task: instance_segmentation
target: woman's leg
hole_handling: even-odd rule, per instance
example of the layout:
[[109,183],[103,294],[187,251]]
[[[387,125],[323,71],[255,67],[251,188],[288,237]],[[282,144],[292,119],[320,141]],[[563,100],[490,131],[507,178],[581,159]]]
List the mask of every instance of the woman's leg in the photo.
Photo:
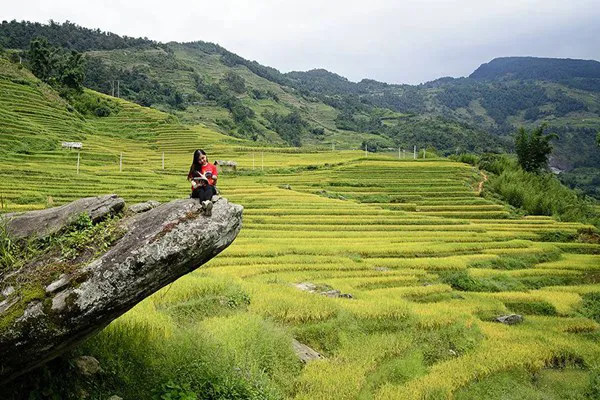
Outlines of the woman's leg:
[[202,203],[202,201],[211,200],[212,197],[214,193],[212,186],[208,185],[206,186],[202,186],[198,189],[199,193],[199,199]]

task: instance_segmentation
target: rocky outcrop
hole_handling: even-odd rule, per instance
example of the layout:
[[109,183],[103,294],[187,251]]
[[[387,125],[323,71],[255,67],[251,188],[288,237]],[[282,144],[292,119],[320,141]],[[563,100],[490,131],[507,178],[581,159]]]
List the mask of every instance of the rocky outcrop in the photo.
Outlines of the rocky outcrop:
[[494,319],[498,322],[509,325],[515,325],[523,322],[523,318],[521,315],[517,314],[508,314],[510,315],[499,316]]
[[161,204],[157,201],[153,200],[149,200],[149,201],[138,203],[128,207],[127,211],[131,213],[139,213],[148,211],[160,205]]
[[2,219],[7,222],[6,228],[9,235],[14,239],[20,239],[28,237],[44,237],[55,233],[66,226],[74,222],[83,213],[87,214],[94,223],[110,215],[115,215],[121,211],[125,205],[125,201],[116,194],[102,196],[96,197],[84,198],[62,206],[48,209],[33,211],[25,213],[14,213],[4,214]]
[[303,363],[307,363],[314,360],[323,359],[324,357],[319,353],[313,349],[304,344],[303,344],[298,341],[294,339],[292,343],[292,347],[294,351],[298,357]]
[[[232,243],[241,228],[243,208],[222,198],[214,204],[211,217],[203,215],[201,205],[194,199],[178,200],[164,204],[145,212],[124,218],[121,223],[124,234],[107,252],[73,271],[69,271],[60,275],[40,289],[43,297],[24,303],[19,287],[13,288],[13,283],[7,283],[5,276],[0,282],[0,292],[8,294],[2,302],[5,306],[0,312],[0,384],[53,358],[95,333],[149,295],[183,275],[197,268],[215,256]],[[18,217],[23,221],[33,221],[31,217],[25,214]],[[11,228],[12,233],[25,231]]]
[[309,282],[302,282],[294,285],[298,289],[312,293],[317,293],[324,296],[332,298],[345,298],[352,299],[354,295],[347,293],[343,293],[339,290],[333,289],[326,285],[317,285],[313,283]]

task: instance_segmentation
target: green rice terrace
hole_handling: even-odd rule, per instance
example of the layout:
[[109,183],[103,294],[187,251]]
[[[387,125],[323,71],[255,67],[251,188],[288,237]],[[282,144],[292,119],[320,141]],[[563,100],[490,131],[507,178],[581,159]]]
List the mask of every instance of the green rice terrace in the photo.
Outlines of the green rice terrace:
[[[219,134],[204,127],[180,125],[173,116],[89,91],[90,98],[109,103],[114,111],[107,118],[85,115],[72,109],[48,88],[23,70],[3,69],[0,78],[0,204],[3,212],[40,209],[99,194],[117,193],[130,204],[150,199],[164,202],[189,196],[189,183],[185,180],[194,149],[204,148],[212,159],[237,161],[237,172],[222,173],[218,182],[222,196],[245,207],[243,229],[233,245],[206,265],[150,296],[72,353],[96,356],[103,369],[102,377],[73,381],[68,361],[55,361],[65,370],[52,372],[57,382],[37,378],[39,393],[59,393],[60,379],[78,386],[96,400],[115,394],[123,398],[200,399],[232,398],[279,399],[600,399],[600,245],[570,239],[595,227],[577,223],[558,222],[550,217],[518,217],[507,206],[479,195],[478,186],[484,177],[472,166],[443,159],[403,159],[354,151],[305,152],[301,149],[251,147],[253,143]],[[322,358],[302,364],[292,350],[293,339],[321,353]],[[522,314],[525,320],[519,325],[503,325],[494,318],[511,313]],[[82,141],[82,150],[61,149],[60,141]],[[3,398],[17,398],[24,388],[16,382]]]

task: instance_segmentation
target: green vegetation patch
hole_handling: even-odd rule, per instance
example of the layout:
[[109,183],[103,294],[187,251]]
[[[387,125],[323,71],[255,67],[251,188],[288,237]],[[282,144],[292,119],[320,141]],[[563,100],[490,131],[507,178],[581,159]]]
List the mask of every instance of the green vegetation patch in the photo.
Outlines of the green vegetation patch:
[[582,303],[579,312],[588,318],[600,323],[600,292],[591,292],[583,295],[582,298]]
[[81,93],[73,93],[68,99],[71,105],[81,114],[85,116],[106,117],[118,114],[122,108],[119,103],[106,96],[101,96],[95,93],[89,91],[85,91]]
[[434,329],[422,329],[418,330],[413,334],[414,346],[422,352],[424,365],[429,366],[463,355],[473,349],[484,339],[484,335],[476,324],[467,324],[462,321],[458,321],[450,325]]
[[419,350],[414,350],[400,357],[395,357],[384,361],[378,365],[377,369],[366,376],[366,381],[357,397],[360,400],[371,399],[373,394],[382,386],[388,383],[397,385],[405,383],[412,379],[425,375],[427,372],[427,368],[425,365],[423,353]]
[[173,318],[179,325],[193,324],[206,318],[220,316],[232,315],[238,312],[246,311],[251,301],[249,295],[237,284],[231,283],[227,286],[215,285],[213,290],[203,292],[185,301],[161,305],[158,310],[164,312]]
[[553,305],[548,302],[544,301],[505,301],[504,303],[507,309],[511,312],[519,314],[532,315],[554,316],[558,314],[556,309]]
[[481,261],[477,261],[469,264],[469,267],[476,268],[486,268],[508,270],[524,269],[533,267],[535,265],[544,262],[555,261],[561,258],[561,252],[557,247],[556,249],[548,250],[543,252],[530,254],[508,255],[502,255],[499,257],[491,260]]
[[454,272],[439,274],[442,282],[450,285],[455,290],[475,292],[491,292],[514,291],[524,290],[527,288],[517,279],[504,275],[500,275],[482,278],[474,278],[466,271],[458,271]]
[[509,370],[494,374],[481,380],[476,381],[455,393],[454,398],[458,400],[477,400],[481,399],[498,400],[591,400],[597,398],[598,391],[593,386],[593,373],[576,367],[571,367],[562,369],[544,369],[533,373],[523,368]]
[[423,295],[412,295],[404,297],[408,300],[418,303],[434,303],[453,300],[462,300],[465,298],[461,294],[454,292],[434,292],[436,293],[431,293]]

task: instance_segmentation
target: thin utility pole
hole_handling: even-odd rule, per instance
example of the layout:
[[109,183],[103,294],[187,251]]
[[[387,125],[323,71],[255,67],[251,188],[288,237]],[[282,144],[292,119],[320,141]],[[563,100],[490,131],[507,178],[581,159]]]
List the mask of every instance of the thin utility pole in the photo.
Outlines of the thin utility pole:
[[368,157],[368,148],[366,143],[365,146],[365,157]]
[[413,154],[413,158],[416,159],[417,159],[417,153],[416,146],[414,146]]
[[162,168],[164,171],[165,167],[165,154],[163,151],[162,156]]
[[252,156],[253,164],[252,164],[253,166],[252,168],[254,171],[255,167],[255,154],[253,151]]
[[114,80],[111,80],[111,92],[112,97],[115,97],[115,89]]
[[427,150],[423,149],[423,159],[427,158],[426,157],[426,151]]
[[403,157],[401,158],[405,159],[406,157],[406,151],[404,148],[403,153]]
[[264,170],[264,152],[261,152],[262,167],[261,168],[263,172]]
[[120,82],[121,81],[117,80],[117,97],[120,98]]
[[401,157],[401,149],[399,146],[398,151],[398,159],[402,158]]

